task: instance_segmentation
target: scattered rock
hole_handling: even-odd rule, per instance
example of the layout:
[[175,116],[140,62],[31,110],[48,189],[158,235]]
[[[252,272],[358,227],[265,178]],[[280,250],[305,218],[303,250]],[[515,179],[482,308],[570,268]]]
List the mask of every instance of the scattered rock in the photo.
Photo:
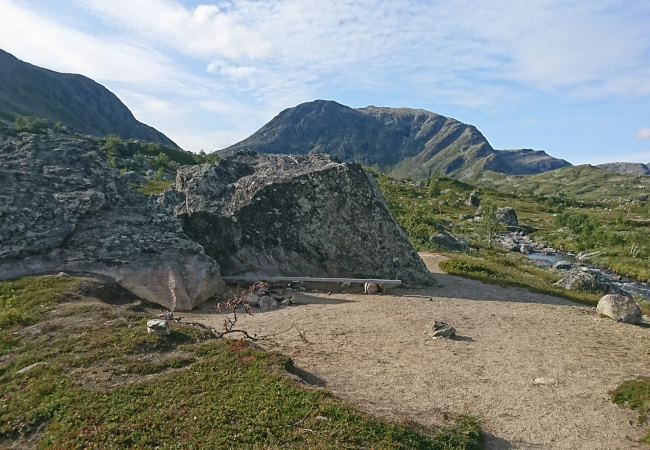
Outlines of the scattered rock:
[[449,338],[454,336],[456,332],[455,328],[449,325],[442,321],[435,321],[432,327],[432,331],[431,336],[436,337]]
[[170,334],[170,330],[169,325],[167,320],[161,319],[153,319],[148,321],[147,322],[147,331],[149,334],[153,334],[165,336]]
[[285,306],[289,306],[293,304],[293,299],[292,297],[284,299],[280,303],[280,305]]
[[535,385],[536,384],[541,385],[552,385],[557,383],[556,379],[550,378],[539,377],[534,380]]
[[260,297],[257,295],[253,293],[246,295],[245,299],[251,307],[258,307],[259,305],[259,301]]
[[269,311],[273,310],[278,309],[279,305],[277,301],[272,297],[267,295],[260,298],[259,297],[258,306],[261,311]]
[[476,191],[473,191],[469,196],[466,202],[466,205],[471,206],[479,206],[480,204],[480,199],[478,196]]
[[575,256],[577,261],[585,263],[590,262],[592,258],[600,253],[599,251],[595,252],[591,252],[581,251]]
[[531,245],[527,244],[521,244],[520,248],[519,249],[520,253],[525,254],[530,254],[533,252],[533,248]]
[[497,208],[496,212],[496,216],[497,220],[507,226],[518,226],[518,219],[515,210],[511,207],[504,207],[500,208]]
[[617,321],[634,324],[639,324],[642,320],[642,313],[636,302],[627,296],[616,294],[607,294],[600,299],[596,309],[597,313],[607,316]]
[[469,242],[463,237],[452,233],[447,231],[439,231],[441,232],[432,235],[429,240],[432,245],[436,248],[440,250],[445,250],[457,252],[462,252],[466,251],[469,247]]
[[561,271],[567,270],[571,270],[573,266],[570,262],[566,261],[558,261],[552,265],[552,269],[555,270],[563,270]]
[[18,376],[24,375],[30,372],[37,367],[46,366],[48,365],[48,363],[44,361],[40,361],[27,366],[17,371],[16,370],[16,375],[20,375]]

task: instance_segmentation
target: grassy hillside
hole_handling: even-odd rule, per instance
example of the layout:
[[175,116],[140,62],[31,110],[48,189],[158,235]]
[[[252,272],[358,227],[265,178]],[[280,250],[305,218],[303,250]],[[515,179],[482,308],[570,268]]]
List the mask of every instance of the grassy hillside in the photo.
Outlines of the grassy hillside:
[[432,249],[429,238],[440,227],[464,236],[474,244],[474,250],[485,245],[485,237],[480,224],[465,220],[462,216],[474,214],[478,208],[464,204],[472,191],[478,191],[481,199],[500,207],[510,206],[516,210],[520,227],[537,240],[557,248],[575,251],[600,251],[594,262],[602,266],[643,281],[650,279],[650,201],[645,195],[650,192],[650,177],[614,174],[587,166],[560,169],[540,175],[518,176],[490,175],[480,181],[481,187],[444,177],[435,177],[420,183],[393,179],[383,174],[373,173],[392,212],[409,236],[414,246],[419,250]]

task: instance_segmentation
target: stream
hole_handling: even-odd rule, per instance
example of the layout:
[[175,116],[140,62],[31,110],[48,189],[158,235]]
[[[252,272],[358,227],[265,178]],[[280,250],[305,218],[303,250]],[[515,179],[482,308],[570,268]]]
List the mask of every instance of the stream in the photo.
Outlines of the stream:
[[640,282],[633,281],[619,275],[605,271],[596,266],[579,263],[573,254],[558,252],[554,254],[545,254],[536,252],[525,255],[534,263],[543,267],[549,268],[558,261],[566,261],[574,265],[584,265],[603,274],[610,282],[620,288],[632,294],[638,294],[650,301],[650,285]]

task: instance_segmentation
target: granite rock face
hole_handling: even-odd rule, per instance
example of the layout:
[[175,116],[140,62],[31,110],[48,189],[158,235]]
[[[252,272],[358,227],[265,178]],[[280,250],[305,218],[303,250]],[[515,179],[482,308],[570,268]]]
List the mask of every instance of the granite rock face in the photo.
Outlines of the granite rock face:
[[336,162],[326,155],[309,155],[295,156],[242,152],[225,158],[215,165],[187,166],[178,169],[176,184],[161,197],[160,202],[174,207],[174,215],[182,220],[184,229],[188,236],[202,245],[206,252],[219,263],[223,275],[305,276],[400,279],[407,286],[435,284],[432,276],[389,211],[374,179],[358,165]]
[[0,147],[0,179],[3,189],[0,193],[0,279],[61,270],[102,274],[108,276],[143,299],[177,310],[189,310],[219,292],[223,288],[218,265],[203,250],[200,245],[187,238],[180,223],[168,209],[130,188],[92,141],[64,136],[21,135]]

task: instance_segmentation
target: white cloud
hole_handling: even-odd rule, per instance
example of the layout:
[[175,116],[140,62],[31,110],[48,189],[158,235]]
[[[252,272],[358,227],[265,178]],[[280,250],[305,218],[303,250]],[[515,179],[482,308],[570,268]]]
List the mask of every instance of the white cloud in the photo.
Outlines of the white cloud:
[[642,127],[635,132],[635,138],[638,140],[643,140],[650,139],[650,128],[646,127]]
[[167,45],[185,52],[201,56],[211,56],[220,55],[230,58],[245,58],[254,59],[268,55],[272,48],[270,43],[260,38],[252,27],[247,25],[244,17],[237,11],[230,13],[223,11],[216,5],[199,5],[193,8],[187,8],[176,2],[161,0],[139,0],[135,3],[131,0],[83,0],[83,3],[104,18],[111,20],[117,25],[130,28],[139,34],[146,36],[150,39],[159,39]]

